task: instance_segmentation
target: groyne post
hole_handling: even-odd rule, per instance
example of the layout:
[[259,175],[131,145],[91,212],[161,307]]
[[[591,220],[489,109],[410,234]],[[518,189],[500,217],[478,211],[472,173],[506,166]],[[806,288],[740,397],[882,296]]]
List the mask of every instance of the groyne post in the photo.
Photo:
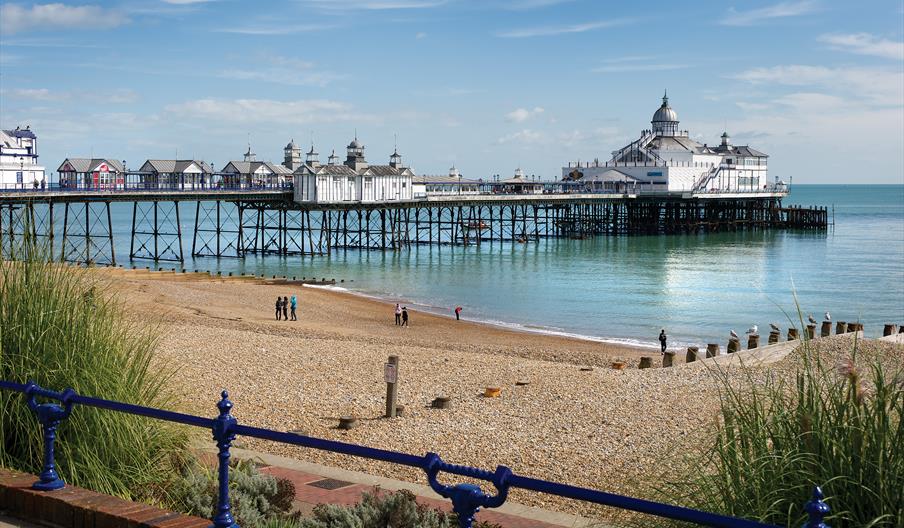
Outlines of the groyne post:
[[740,351],[740,340],[736,338],[730,338],[728,342],[727,349],[727,353],[731,354]]
[[885,324],[883,330],[883,336],[887,336],[892,335],[897,333],[897,325],[893,324]]
[[706,358],[717,357],[720,353],[720,346],[715,343],[708,343],[706,351]]
[[753,334],[748,337],[747,350],[758,348],[759,346],[759,340],[760,336],[757,334]]
[[768,344],[775,344],[779,342],[780,340],[781,335],[779,331],[771,331],[768,337]]
[[787,334],[787,341],[791,341],[799,339],[799,334],[798,329],[794,328],[789,328]]
[[673,351],[667,351],[663,353],[662,363],[662,367],[673,367],[674,357],[677,354]]
[[847,323],[842,321],[838,321],[836,324],[835,331],[836,335],[840,335],[846,333],[847,331]]
[[831,321],[823,321],[822,324],[820,334],[821,337],[827,337],[831,335],[832,328],[832,324]]
[[397,416],[398,370],[399,360],[398,356],[390,355],[384,367],[384,378],[387,384],[386,397],[386,410],[385,417],[389,418],[393,418]]
[[644,356],[640,358],[639,368],[642,369],[651,368],[652,366],[652,358],[648,356]]
[[688,363],[696,361],[700,349],[696,346],[691,346],[687,348],[686,363]]
[[808,324],[806,327],[806,334],[807,338],[811,340],[815,338],[815,333],[816,325],[814,324]]

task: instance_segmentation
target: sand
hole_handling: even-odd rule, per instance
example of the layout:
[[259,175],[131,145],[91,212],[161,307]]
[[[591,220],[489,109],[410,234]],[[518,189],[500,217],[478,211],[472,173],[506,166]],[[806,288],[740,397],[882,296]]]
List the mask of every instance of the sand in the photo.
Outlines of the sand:
[[[213,416],[220,389],[227,388],[235,405],[233,413],[241,423],[418,454],[434,450],[448,462],[492,469],[500,463],[520,474],[616,492],[645,495],[653,481],[684,469],[683,453],[708,444],[718,408],[718,376],[699,362],[670,368],[636,369],[640,355],[649,355],[660,365],[659,351],[514,331],[412,311],[409,329],[393,325],[393,306],[367,298],[291,284],[269,284],[247,279],[212,279],[162,273],[116,270],[98,270],[127,301],[132,317],[159,325],[160,337],[158,360],[160,368],[177,367],[175,382],[184,411]],[[240,437],[238,446],[424,484],[420,471],[318,451]],[[512,497],[516,502],[610,520],[617,514],[594,506],[535,493],[515,492]],[[399,402],[405,406],[404,417],[385,420],[383,365],[389,355],[399,355]],[[272,315],[275,298],[284,295],[299,297],[298,322],[276,321]],[[728,374],[748,383],[768,374],[765,367],[746,372],[733,367]],[[357,416],[357,427],[349,431],[337,430],[338,416]],[[439,395],[452,397],[452,409],[430,409],[429,402]],[[499,399],[481,396],[487,386],[502,388]],[[609,368],[614,358],[626,361],[630,366],[622,371]],[[849,345],[848,338],[825,340],[840,350]],[[876,343],[903,358],[904,347]]]

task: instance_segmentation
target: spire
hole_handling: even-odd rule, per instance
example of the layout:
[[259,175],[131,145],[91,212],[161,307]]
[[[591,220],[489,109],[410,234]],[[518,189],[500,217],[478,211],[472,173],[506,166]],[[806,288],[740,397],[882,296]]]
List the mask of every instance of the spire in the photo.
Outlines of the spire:
[[664,90],[663,101],[663,106],[668,106],[668,101],[667,90]]

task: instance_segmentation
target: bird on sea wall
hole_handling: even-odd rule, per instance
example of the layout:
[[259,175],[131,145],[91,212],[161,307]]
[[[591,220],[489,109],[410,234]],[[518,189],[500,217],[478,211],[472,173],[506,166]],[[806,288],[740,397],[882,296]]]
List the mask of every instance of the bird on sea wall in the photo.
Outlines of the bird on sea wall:
[[817,324],[817,321],[813,318],[812,314],[808,314],[808,321],[812,324]]
[[739,337],[737,333],[733,330],[730,330],[730,336],[735,339],[739,339]]
[[774,323],[770,323],[771,330],[775,332],[780,332],[781,330],[779,326]]
[[831,315],[827,310],[824,314],[825,320],[827,321],[831,321]]
[[747,335],[757,335],[758,333],[758,326],[754,324],[753,326],[749,328],[746,332]]

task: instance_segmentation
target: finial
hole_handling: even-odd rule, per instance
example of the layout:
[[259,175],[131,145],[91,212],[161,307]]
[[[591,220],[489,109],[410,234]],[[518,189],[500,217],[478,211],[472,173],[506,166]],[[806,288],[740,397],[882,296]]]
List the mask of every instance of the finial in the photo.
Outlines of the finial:
[[216,404],[221,416],[226,416],[230,414],[230,411],[234,404],[229,400],[228,393],[225,389],[221,393],[221,400]]
[[825,517],[830,511],[830,507],[823,501],[824,495],[819,486],[815,486],[813,492],[813,498],[805,504],[805,510],[808,515],[808,520],[803,528],[831,528],[827,524],[823,522]]

